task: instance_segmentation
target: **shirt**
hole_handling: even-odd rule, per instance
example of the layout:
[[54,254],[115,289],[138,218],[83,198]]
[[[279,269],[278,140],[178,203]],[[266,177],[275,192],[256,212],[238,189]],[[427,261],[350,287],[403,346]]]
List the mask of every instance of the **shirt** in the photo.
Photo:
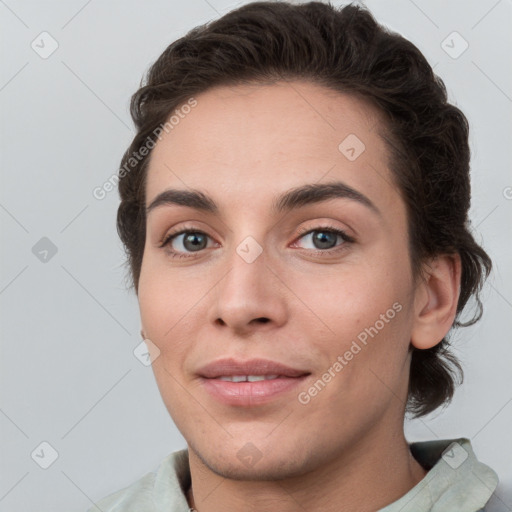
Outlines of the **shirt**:
[[[422,480],[399,499],[375,512],[485,512],[485,506],[497,486],[499,480],[495,471],[477,459],[474,453],[469,439],[464,438],[415,442],[408,444],[413,457],[428,471]],[[190,512],[185,494],[191,482],[187,448],[172,453],[163,459],[156,471],[149,473],[131,485],[101,500],[87,512],[95,512],[99,509],[105,512]]]

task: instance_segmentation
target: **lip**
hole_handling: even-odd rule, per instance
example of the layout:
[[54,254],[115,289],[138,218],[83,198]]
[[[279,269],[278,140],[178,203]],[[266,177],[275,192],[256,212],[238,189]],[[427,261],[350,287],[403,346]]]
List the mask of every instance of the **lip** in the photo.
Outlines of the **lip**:
[[225,358],[213,362],[201,368],[197,371],[198,375],[202,377],[211,379],[223,376],[248,375],[277,375],[285,377],[300,377],[311,372],[300,369],[287,366],[281,363],[266,359],[253,359],[245,361],[238,361],[232,358]]
[[[264,359],[253,359],[246,361],[240,361],[231,358],[215,361],[203,367],[197,372],[204,388],[213,398],[224,404],[242,407],[248,407],[266,404],[284,396],[292,391],[304,381],[310,373],[305,370],[291,367],[275,361]],[[237,375],[279,375],[276,379],[251,382],[233,382],[220,380],[216,377]]]

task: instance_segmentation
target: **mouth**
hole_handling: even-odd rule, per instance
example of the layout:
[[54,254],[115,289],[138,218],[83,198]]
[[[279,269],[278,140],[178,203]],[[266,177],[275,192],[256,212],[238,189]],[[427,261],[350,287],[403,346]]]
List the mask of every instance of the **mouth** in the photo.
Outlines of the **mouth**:
[[234,376],[224,376],[216,377],[217,379],[230,382],[255,382],[265,380],[273,380],[280,377],[279,375],[248,375],[238,376],[232,375]]
[[311,373],[306,370],[291,367],[274,361],[262,359],[254,359],[246,361],[237,361],[233,359],[223,359],[206,365],[198,371],[198,376],[206,392],[217,401],[224,404],[242,407],[249,407],[265,404],[286,397],[305,380]]

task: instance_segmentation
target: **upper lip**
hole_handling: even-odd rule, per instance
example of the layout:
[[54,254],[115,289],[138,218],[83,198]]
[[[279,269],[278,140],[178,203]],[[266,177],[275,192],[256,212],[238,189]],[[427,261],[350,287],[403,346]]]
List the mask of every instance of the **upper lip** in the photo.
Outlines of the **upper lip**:
[[215,378],[223,376],[267,375],[276,375],[290,377],[298,377],[309,374],[310,372],[300,369],[290,367],[275,361],[264,359],[253,359],[245,361],[238,361],[232,358],[224,358],[208,364],[199,369],[197,373],[201,376],[207,378]]

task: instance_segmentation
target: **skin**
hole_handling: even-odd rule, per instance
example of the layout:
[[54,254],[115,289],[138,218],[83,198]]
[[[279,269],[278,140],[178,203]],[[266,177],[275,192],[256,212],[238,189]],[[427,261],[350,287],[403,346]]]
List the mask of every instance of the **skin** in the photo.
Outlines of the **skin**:
[[[150,211],[138,293],[143,335],[161,351],[153,363],[154,374],[167,409],[188,444],[192,486],[188,500],[199,512],[256,510],[277,512],[354,510],[371,512],[397,501],[427,474],[409,452],[403,429],[412,345],[424,349],[438,344],[454,322],[460,278],[460,258],[443,254],[427,264],[424,279],[413,279],[408,250],[406,208],[387,165],[388,150],[378,131],[382,128],[379,113],[362,100],[306,82],[293,81],[264,85],[213,88],[196,97],[198,105],[158,142],[151,155],[146,190],[146,206],[165,188],[200,189],[219,204],[219,216],[182,206],[164,205]],[[239,407],[221,404],[205,391],[196,373],[201,366],[225,356],[247,359],[263,357],[312,372],[302,387],[261,406]],[[335,198],[274,216],[270,210],[274,197],[302,184],[341,181],[370,198],[381,214],[350,198]],[[373,325],[397,302],[402,308],[307,405],[299,402],[296,394],[309,388],[346,352],[364,329]],[[176,237],[170,247],[189,256],[174,259],[161,243],[168,234],[186,227],[207,234],[208,246],[197,253],[183,244],[184,236]],[[330,255],[321,255],[310,234],[300,234],[301,227],[312,230],[325,225],[342,229],[356,240],[352,244],[334,236]],[[337,147],[351,133],[365,143],[365,150],[352,162]],[[264,251],[249,264],[235,250],[248,235],[254,238]],[[242,463],[236,453],[250,442],[261,456],[252,467]]]

